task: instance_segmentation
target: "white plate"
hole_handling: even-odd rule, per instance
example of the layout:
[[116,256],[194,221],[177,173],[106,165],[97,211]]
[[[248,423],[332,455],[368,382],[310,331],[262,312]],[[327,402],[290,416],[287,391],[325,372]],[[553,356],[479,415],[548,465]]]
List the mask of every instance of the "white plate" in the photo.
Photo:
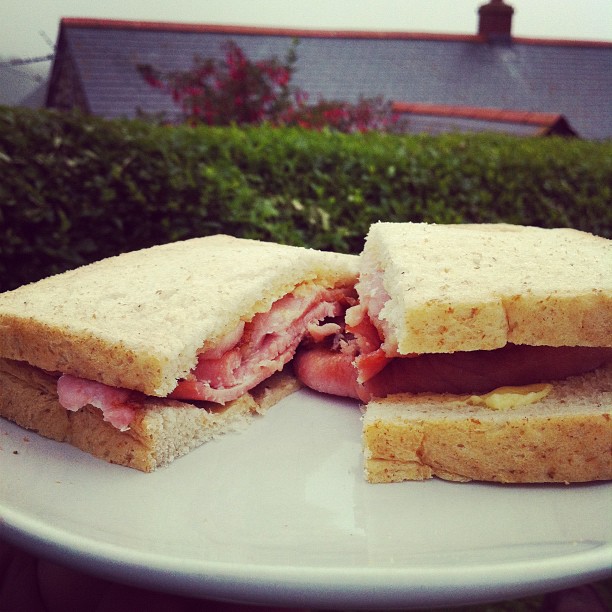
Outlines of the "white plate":
[[420,483],[369,485],[362,478],[359,407],[355,403],[325,398],[302,390],[280,403],[242,433],[228,435],[204,446],[156,473],[145,474],[99,461],[66,445],[47,440],[0,420],[0,535],[39,554],[113,580],[188,595],[264,604],[356,609],[401,608],[464,604],[515,598],[598,580],[608,575],[612,564],[612,483],[571,486],[513,486],[450,483],[436,480]]

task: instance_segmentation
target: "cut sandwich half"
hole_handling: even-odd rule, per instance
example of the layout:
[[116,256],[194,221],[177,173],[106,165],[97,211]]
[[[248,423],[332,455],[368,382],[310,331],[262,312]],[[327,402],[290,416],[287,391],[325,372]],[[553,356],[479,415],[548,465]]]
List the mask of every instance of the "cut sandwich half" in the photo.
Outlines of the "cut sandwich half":
[[[446,395],[486,394],[506,386],[520,387],[557,381],[597,371],[612,360],[612,242],[576,230],[500,225],[438,225],[403,223],[378,223],[371,227],[360,261],[359,304],[347,310],[344,334],[336,336],[332,342],[311,342],[300,351],[294,365],[301,382],[321,391],[358,398],[366,404],[384,397],[408,414],[417,403],[404,394],[436,394],[438,403],[447,404]],[[600,422],[602,405],[595,402],[591,417]],[[612,477],[608,469],[592,479]],[[397,479],[411,478],[406,473],[396,472]],[[608,443],[612,438],[612,430],[608,420]],[[367,445],[366,457],[376,457]],[[332,380],[324,374],[336,372]],[[538,412],[535,402],[529,410]],[[609,405],[603,411],[609,415]]]
[[335,329],[334,321],[353,301],[356,257],[219,235],[163,245],[110,258],[0,295],[0,415],[53,439],[65,441],[109,461],[147,471],[164,465],[215,435],[237,427],[299,386],[286,367],[309,328]]

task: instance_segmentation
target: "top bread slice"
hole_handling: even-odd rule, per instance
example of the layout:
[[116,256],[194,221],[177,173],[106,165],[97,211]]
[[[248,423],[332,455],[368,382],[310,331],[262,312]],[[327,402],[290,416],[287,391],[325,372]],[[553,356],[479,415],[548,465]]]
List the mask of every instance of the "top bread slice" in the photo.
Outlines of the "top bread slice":
[[48,371],[68,373],[114,386],[132,389],[154,396],[166,396],[175,388],[177,380],[186,376],[196,364],[198,351],[213,345],[242,321],[250,321],[256,313],[268,311],[273,302],[303,283],[314,283],[327,287],[353,284],[356,276],[357,257],[221,235],[216,235],[158,246],[113,257],[34,283],[0,295],[0,357],[25,362]]
[[384,288],[389,297],[380,314],[386,330],[385,349],[403,354],[418,353],[445,353],[499,348],[508,343],[557,346],[612,346],[612,241],[573,229],[550,229],[502,224],[442,225],[419,223],[376,223],[370,229],[362,255],[361,274],[382,275]]

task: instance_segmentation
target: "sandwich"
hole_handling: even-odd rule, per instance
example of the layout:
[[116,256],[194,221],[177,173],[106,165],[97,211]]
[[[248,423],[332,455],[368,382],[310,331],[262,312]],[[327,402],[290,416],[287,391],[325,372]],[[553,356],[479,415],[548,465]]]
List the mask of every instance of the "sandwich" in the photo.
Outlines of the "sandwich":
[[66,442],[107,461],[148,472],[166,464],[217,435],[240,428],[300,386],[289,369],[296,348],[310,327],[324,329],[353,302],[357,257],[220,235],[157,246],[119,255],[0,294],[0,416],[51,439]]
[[364,402],[363,435],[366,479],[372,482],[419,480],[434,476],[457,481],[476,480],[507,482],[567,482],[612,479],[612,377],[612,241],[575,230],[538,228],[500,224],[442,225],[419,223],[377,223],[371,227],[361,257],[357,288],[359,303],[347,309],[343,330],[322,340],[312,337],[302,344],[293,366],[302,383],[323,392],[352,397]]

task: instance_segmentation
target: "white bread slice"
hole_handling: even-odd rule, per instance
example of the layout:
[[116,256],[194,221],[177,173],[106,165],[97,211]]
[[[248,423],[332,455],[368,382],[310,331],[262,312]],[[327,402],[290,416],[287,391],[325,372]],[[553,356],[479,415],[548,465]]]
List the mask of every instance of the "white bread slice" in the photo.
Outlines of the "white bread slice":
[[164,466],[198,446],[222,434],[243,429],[255,415],[260,414],[300,387],[293,375],[279,372],[250,392],[224,406],[209,404],[194,405],[160,398],[147,398],[139,409],[128,431],[121,431],[103,420],[101,411],[89,405],[76,412],[71,412],[59,405],[56,389],[57,377],[24,363],[0,359],[0,415],[27,429],[54,440],[68,443],[105,461],[148,472]]
[[0,357],[27,362],[45,370],[67,373],[113,386],[134,389],[153,396],[165,396],[173,390],[178,379],[185,377],[196,364],[198,350],[212,345],[242,321],[249,321],[256,313],[268,311],[273,302],[303,283],[314,283],[327,287],[352,284],[356,276],[357,257],[218,235],[158,246],[117,256],[22,287],[0,296]]
[[541,400],[522,406],[498,410],[468,403],[465,396],[423,394],[419,395],[400,394],[369,402],[363,418],[363,438],[366,480],[375,483],[423,480],[436,476],[448,480],[461,481],[476,480],[509,483],[579,482],[612,479],[612,362],[588,374],[552,383],[552,390]]
[[362,255],[361,275],[374,277],[382,273],[384,289],[390,297],[380,314],[385,326],[385,350],[390,354],[396,351],[400,354],[448,352],[496,349],[508,343],[557,346],[612,346],[612,241],[572,229],[549,229],[501,224],[461,225],[439,225],[419,223],[378,223],[371,226]]

